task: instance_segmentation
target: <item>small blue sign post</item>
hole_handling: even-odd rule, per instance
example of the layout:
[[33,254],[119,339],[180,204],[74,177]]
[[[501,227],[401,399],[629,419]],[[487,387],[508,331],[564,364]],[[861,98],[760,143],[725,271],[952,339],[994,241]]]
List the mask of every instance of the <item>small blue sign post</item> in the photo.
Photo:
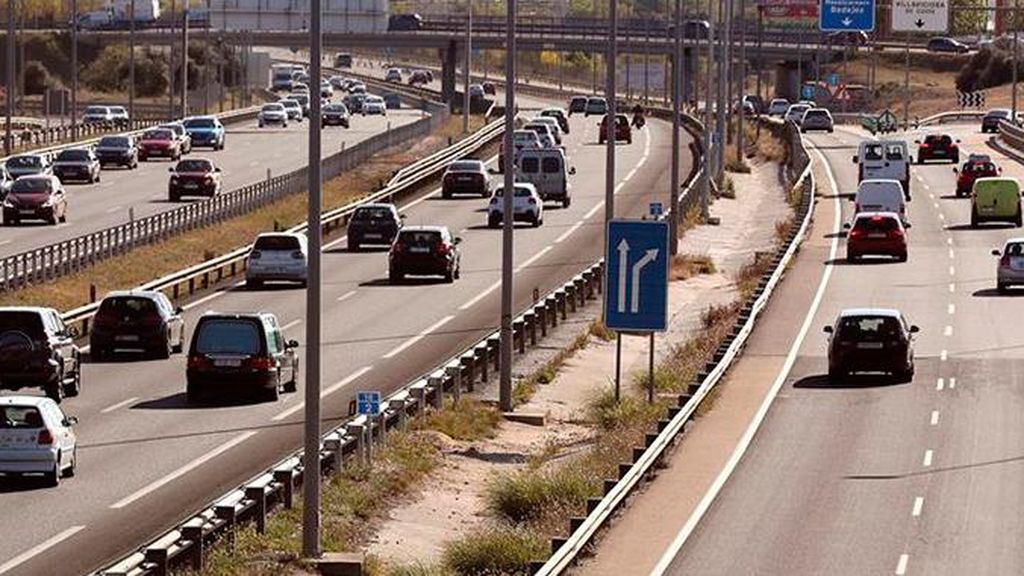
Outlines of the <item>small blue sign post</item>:
[[829,32],[844,31],[873,31],[875,27],[875,0],[821,0],[819,15],[819,27],[821,31]]
[[651,202],[649,205],[649,215],[655,218],[660,218],[664,213],[664,205],[660,202]]
[[376,416],[380,415],[380,409],[381,395],[379,391],[359,391],[357,394],[357,413],[361,415]]

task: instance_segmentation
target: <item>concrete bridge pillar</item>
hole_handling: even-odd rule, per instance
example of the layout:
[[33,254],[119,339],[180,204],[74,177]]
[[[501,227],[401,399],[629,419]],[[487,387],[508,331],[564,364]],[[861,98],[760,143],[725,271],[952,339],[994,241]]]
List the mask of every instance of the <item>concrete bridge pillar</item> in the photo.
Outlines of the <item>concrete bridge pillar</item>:
[[451,102],[456,93],[456,66],[458,54],[455,41],[449,41],[447,46],[441,49],[442,68],[441,79],[441,93],[442,101],[447,103]]
[[[794,102],[800,99],[800,86],[803,79],[799,77],[799,68],[796,62],[781,62],[776,65],[775,84],[775,93],[778,97],[782,97]],[[804,74],[807,75],[807,67],[804,67]]]
[[684,48],[683,53],[683,65],[682,69],[683,77],[681,98],[684,103],[695,102],[698,98],[696,92],[696,84],[698,73],[698,62],[697,51],[692,48]]

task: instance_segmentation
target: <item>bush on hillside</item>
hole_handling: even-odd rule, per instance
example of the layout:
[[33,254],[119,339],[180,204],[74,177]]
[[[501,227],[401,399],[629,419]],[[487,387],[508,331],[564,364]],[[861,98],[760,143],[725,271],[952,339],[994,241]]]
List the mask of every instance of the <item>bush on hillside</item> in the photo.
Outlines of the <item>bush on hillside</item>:
[[996,47],[977,51],[962,68],[957,75],[955,83],[958,90],[966,92],[981,90],[1009,83],[1012,79],[1013,69],[1012,52]]
[[24,89],[26,95],[34,95],[43,94],[47,88],[54,87],[58,84],[48,70],[40,61],[28,61],[24,70]]

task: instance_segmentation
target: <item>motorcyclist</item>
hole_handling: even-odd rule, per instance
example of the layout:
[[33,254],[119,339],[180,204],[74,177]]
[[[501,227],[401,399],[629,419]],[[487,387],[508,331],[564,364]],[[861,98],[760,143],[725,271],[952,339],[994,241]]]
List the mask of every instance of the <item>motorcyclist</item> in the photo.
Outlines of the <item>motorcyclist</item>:
[[639,129],[643,127],[645,123],[645,116],[644,118],[645,110],[641,104],[637,103],[632,109],[633,118],[632,122],[633,126]]

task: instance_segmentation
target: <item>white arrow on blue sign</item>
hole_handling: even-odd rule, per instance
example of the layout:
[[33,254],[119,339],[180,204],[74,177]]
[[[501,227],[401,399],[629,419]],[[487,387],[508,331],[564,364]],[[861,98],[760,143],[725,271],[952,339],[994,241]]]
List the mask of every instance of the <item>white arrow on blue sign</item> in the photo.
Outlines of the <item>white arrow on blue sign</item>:
[[826,32],[843,31],[873,31],[875,26],[875,0],[821,0],[819,15],[819,26],[821,30]]
[[380,409],[381,395],[379,391],[359,391],[357,394],[357,413],[363,415],[376,416],[380,414]]
[[669,230],[667,221],[613,220],[608,225],[608,253],[606,257],[606,280],[605,323],[610,329],[627,332],[644,332],[665,331],[667,324],[667,293],[669,252],[668,247]]

